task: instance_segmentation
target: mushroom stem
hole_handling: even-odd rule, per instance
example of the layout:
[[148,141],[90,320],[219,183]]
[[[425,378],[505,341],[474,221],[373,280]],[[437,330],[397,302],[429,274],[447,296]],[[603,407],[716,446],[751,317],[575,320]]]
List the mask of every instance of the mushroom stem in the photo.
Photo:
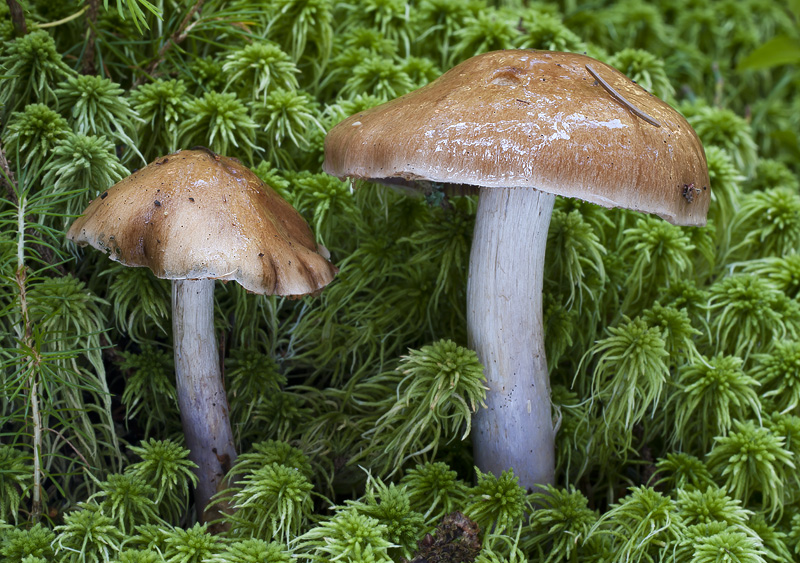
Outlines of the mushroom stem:
[[555,195],[528,188],[481,189],[471,251],[467,295],[467,316],[469,341],[484,366],[489,389],[486,401],[488,408],[477,410],[472,435],[476,465],[484,472],[489,471],[496,475],[512,466],[522,487],[532,489],[537,485],[554,484],[554,431],[551,412],[549,377],[545,355],[542,306],[543,269],[548,229]]
[[221,375],[218,350],[214,329],[214,279],[198,280],[173,280],[172,291],[174,353],[177,382],[177,393],[184,433],[191,460],[199,466],[195,471],[198,481],[195,491],[196,508],[198,520],[205,523],[218,517],[218,510],[207,506],[211,497],[222,488],[224,477],[236,458],[229,416],[229,410]]

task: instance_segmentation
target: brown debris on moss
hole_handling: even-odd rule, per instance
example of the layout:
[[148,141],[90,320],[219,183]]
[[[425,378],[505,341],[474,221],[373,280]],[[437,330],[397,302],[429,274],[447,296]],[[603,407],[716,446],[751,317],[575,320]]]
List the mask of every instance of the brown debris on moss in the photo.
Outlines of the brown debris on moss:
[[401,559],[401,563],[473,563],[481,549],[478,525],[460,512],[454,512],[445,516],[435,530],[434,535],[428,534],[422,539],[418,541],[418,549],[411,560]]

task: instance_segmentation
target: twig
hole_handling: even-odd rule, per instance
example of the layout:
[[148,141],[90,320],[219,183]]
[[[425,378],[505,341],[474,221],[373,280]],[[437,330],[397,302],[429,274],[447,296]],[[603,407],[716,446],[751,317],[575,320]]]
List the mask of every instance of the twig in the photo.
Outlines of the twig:
[[55,434],[66,444],[71,448],[84,464],[83,470],[89,471],[90,465],[89,463],[80,451],[74,446],[72,442],[68,439],[60,432],[52,428],[48,428],[47,430]]
[[[3,172],[0,175],[0,184],[5,184],[9,203],[15,206],[18,205],[18,198],[17,194],[19,191],[14,175],[7,160],[2,146],[0,143],[0,168]],[[46,245],[34,243],[31,246],[36,249],[47,263],[55,266],[60,273],[64,274],[67,272],[61,264],[53,264],[55,257],[52,250]],[[28,228],[25,232],[35,238],[36,229]]]
[[38,25],[39,28],[47,28],[59,26],[69,22],[76,19],[82,15],[90,8],[88,4],[81,9],[71,15],[55,21],[44,23]]
[[585,67],[590,74],[594,77],[601,86],[619,102],[629,109],[636,116],[656,127],[661,127],[661,123],[638,108],[628,101],[599,75],[588,63]]
[[196,23],[188,24],[194,15],[201,9],[205,0],[197,0],[196,2],[188,12],[178,28],[162,46],[159,50],[157,58],[150,63],[144,73],[137,78],[134,83],[134,87],[141,85],[144,81],[146,76],[152,76],[160,64],[164,61],[166,54],[172,46],[180,43],[185,40],[189,33]]
[[41,464],[42,434],[42,424],[39,403],[38,373],[41,362],[41,358],[32,334],[32,328],[27,303],[27,267],[25,263],[25,228],[26,220],[25,216],[27,201],[23,194],[18,200],[17,209],[17,267],[15,275],[15,280],[19,296],[20,318],[17,330],[22,346],[29,351],[28,366],[29,393],[28,398],[31,408],[31,414],[33,429],[33,493],[31,515],[32,521],[38,521],[42,510],[41,497],[42,469]]
[[5,155],[2,145],[0,143],[0,168],[2,168],[3,176],[0,180],[0,182],[6,184],[9,201],[16,206],[17,200],[16,182]]
[[85,75],[92,75],[96,74],[95,62],[96,44],[96,27],[99,5],[99,0],[86,0],[86,4],[85,8],[88,10],[86,25],[86,44],[81,72]]
[[6,0],[8,6],[10,11],[10,15],[14,30],[15,37],[20,37],[27,34],[27,27],[26,22],[22,8],[16,0]]

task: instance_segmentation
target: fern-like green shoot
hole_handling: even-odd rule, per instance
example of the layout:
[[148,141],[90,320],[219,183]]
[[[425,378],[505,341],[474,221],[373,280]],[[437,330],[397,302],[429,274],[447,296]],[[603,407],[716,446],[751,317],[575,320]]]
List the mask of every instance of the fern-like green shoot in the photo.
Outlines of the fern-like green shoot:
[[168,329],[171,312],[170,282],[156,278],[148,268],[130,267],[115,263],[108,267],[103,274],[107,276],[110,282],[107,295],[114,308],[114,316],[119,330],[135,342],[142,343],[153,339],[154,333],[169,334]]
[[442,74],[441,70],[437,67],[435,62],[429,58],[425,57],[415,57],[411,56],[404,59],[402,65],[402,71],[408,75],[415,89],[432,82]]
[[88,502],[94,501],[98,503],[102,512],[109,516],[123,534],[131,533],[136,525],[163,522],[157,513],[158,508],[155,501],[156,489],[148,484],[145,479],[133,473],[129,472],[125,474],[112,474],[104,481],[99,484],[100,491],[89,497]]
[[29,528],[16,527],[6,531],[0,531],[0,555],[3,561],[9,563],[22,563],[26,557],[38,557],[50,562],[54,557],[53,543],[57,535],[51,530],[38,523]]
[[57,536],[53,544],[55,554],[62,561],[66,563],[107,563],[119,552],[124,536],[123,532],[112,518],[106,515],[98,505],[93,503],[81,503],[77,509],[66,514],[63,519],[63,524],[54,528]]
[[112,563],[163,563],[163,558],[159,552],[151,549],[122,549],[119,553],[117,559],[112,560]]
[[133,463],[126,468],[126,472],[139,478],[155,487],[155,500],[160,515],[169,522],[176,524],[187,509],[189,501],[190,484],[195,485],[198,479],[193,470],[197,465],[189,459],[189,451],[179,444],[168,440],[158,440],[151,438],[141,442],[139,446],[128,446],[130,451],[140,457],[141,461]]
[[143,164],[147,164],[137,147],[136,129],[134,123],[141,120],[130,107],[128,100],[124,97],[122,87],[109,79],[91,75],[72,76],[60,83],[55,91],[58,101],[58,107],[62,114],[66,114],[75,133],[85,135],[106,136],[112,141],[125,148],[125,154],[137,154]]
[[472,414],[484,400],[486,391],[483,369],[474,351],[459,346],[448,340],[443,340],[416,350],[410,350],[408,356],[404,356],[397,370],[397,395],[386,398],[379,407],[379,412],[383,412],[374,429],[369,431],[373,444],[379,445],[378,456],[385,469],[393,473],[400,469],[406,459],[436,452],[442,440],[447,441],[455,439],[460,435],[462,440],[469,434]]
[[686,309],[677,309],[673,306],[662,306],[659,302],[655,302],[652,307],[642,312],[642,317],[650,326],[660,328],[672,366],[680,365],[687,360],[698,357],[695,339],[702,333],[692,326],[692,322]]
[[0,445],[0,519],[11,521],[17,521],[21,501],[28,496],[30,484],[32,477],[32,469],[29,456],[12,446]]
[[743,371],[743,360],[734,356],[718,355],[710,359],[701,356],[693,362],[678,369],[677,389],[670,399],[675,414],[672,440],[688,447],[698,441],[700,451],[707,451],[714,437],[726,435],[731,428],[734,419],[742,420],[750,416],[760,416],[761,407],[757,392],[758,382]]
[[380,479],[368,475],[366,493],[356,501],[347,500],[347,504],[361,514],[375,519],[386,526],[386,538],[397,547],[389,549],[389,554],[395,560],[399,554],[406,558],[411,558],[414,550],[417,546],[416,542],[422,536],[425,529],[425,519],[422,514],[412,509],[410,495],[407,486],[403,485],[398,486],[393,483],[387,484]]
[[128,175],[128,171],[120,162],[115,153],[114,143],[104,136],[99,136],[69,133],[65,138],[58,141],[52,153],[52,160],[42,180],[43,186],[52,186],[54,191],[62,194],[72,192],[76,195],[68,200],[63,212],[69,215],[77,215],[83,212],[88,203],[109,187]]
[[230,409],[231,422],[235,426],[248,426],[255,404],[254,398],[280,391],[286,385],[286,377],[280,371],[277,364],[271,357],[252,348],[234,348],[225,360],[225,368],[226,388]]
[[253,151],[257,149],[255,142],[256,124],[250,114],[246,105],[233,93],[220,93],[209,91],[201,97],[188,102],[187,107],[189,118],[183,121],[178,130],[179,142],[185,146],[201,145],[206,146],[216,153],[226,155],[242,154],[248,161],[252,159]]
[[516,29],[518,16],[515,12],[509,9],[499,9],[495,11],[481,10],[476,15],[465,18],[462,27],[454,31],[452,39],[455,43],[452,48],[449,62],[451,66],[466,59],[484,52],[511,48],[521,33]]
[[4,48],[0,57],[0,65],[6,78],[0,84],[0,105],[5,106],[5,112],[9,113],[35,102],[51,105],[58,99],[53,86],[65,78],[75,74],[73,70],[64,62],[56,47],[54,40],[45,30],[36,30],[10,41]]
[[656,52],[662,52],[665,46],[670,42],[669,29],[665,24],[662,12],[657,6],[635,0],[622,0],[609,6],[603,16],[608,23],[606,24],[609,42],[601,41],[602,46],[621,45]]
[[730,526],[744,526],[753,512],[742,507],[741,502],[728,496],[724,490],[714,486],[708,486],[705,491],[699,489],[689,490],[678,489],[676,502],[682,522],[688,526],[699,524],[709,524],[713,522],[723,522]]
[[608,59],[607,63],[624,73],[627,77],[646,90],[661,99],[667,101],[673,100],[675,96],[675,90],[666,72],[664,60],[648,50],[627,48],[616,53]]
[[762,386],[764,398],[774,401],[776,407],[781,413],[791,412],[795,414],[800,414],[800,350],[800,341],[793,340],[789,341],[778,342],[769,354],[757,354],[753,355],[754,365],[752,371],[753,376]]
[[229,524],[234,533],[241,537],[280,538],[286,543],[297,536],[305,529],[313,511],[312,485],[304,474],[294,468],[275,463],[271,463],[246,474],[237,482],[238,488],[221,492],[220,496],[226,498],[228,503],[233,509],[233,513],[224,515],[223,520]]
[[355,203],[349,184],[327,174],[312,174],[298,179],[295,183],[293,194],[293,205],[306,217],[314,232],[320,244],[327,245],[331,243],[331,237],[342,232],[349,218],[356,214]]
[[522,12],[520,24],[521,32],[515,42],[515,47],[522,49],[539,49],[557,51],[579,52],[585,50],[585,45],[579,36],[566,27],[561,18],[554,14],[545,12],[536,7]]
[[[737,167],[728,151],[717,146],[705,146],[710,181],[711,203],[708,216],[717,225],[729,225],[738,208],[742,190],[741,185],[745,178],[743,172]],[[718,236],[721,240],[721,247],[719,252],[722,257],[726,254],[730,239],[732,234],[726,229],[719,229]]]
[[707,488],[709,486],[715,486],[713,477],[704,463],[698,457],[682,452],[670,452],[663,459],[659,459],[656,464],[656,472],[653,477],[654,486],[675,489],[682,489],[688,491]]
[[794,300],[800,299],[800,253],[791,253],[781,257],[772,256],[757,260],[748,261],[743,264],[743,272],[753,274],[767,281],[788,297]]
[[686,549],[691,555],[690,561],[701,563],[710,562],[729,561],[739,563],[766,563],[765,557],[766,553],[759,538],[747,534],[734,528],[728,528],[717,533],[705,534],[699,533],[695,536],[686,539],[684,545]]
[[396,98],[413,90],[415,85],[411,78],[399,63],[390,58],[375,54],[369,54],[354,67],[350,69],[350,73],[341,90],[341,96],[350,97],[364,93],[377,97],[384,101]]
[[761,540],[765,554],[765,558],[776,563],[793,560],[792,553],[787,543],[788,538],[788,534],[779,530],[774,526],[768,523],[764,515],[756,514],[751,516],[746,526],[751,529]]
[[281,44],[286,51],[290,53],[294,61],[298,62],[305,58],[313,62],[314,77],[318,78],[326,66],[333,43],[333,14],[334,4],[332,0],[277,0],[267,6],[266,37]]
[[[649,327],[643,318],[625,319],[621,325],[607,328],[609,336],[597,342],[587,353],[587,357],[597,357],[592,380],[593,396],[604,403],[603,418],[606,425],[606,437],[610,430],[616,428],[629,429],[643,419],[648,410],[656,407],[669,374],[667,363],[668,353],[659,328]],[[625,440],[629,444],[631,439],[629,434]]]
[[252,538],[232,542],[225,546],[225,550],[211,557],[206,563],[290,563],[294,560],[285,545],[275,541],[267,542],[260,539]]
[[221,538],[208,532],[207,525],[198,523],[187,529],[175,528],[171,529],[164,539],[165,547],[162,557],[165,563],[204,563],[221,552],[223,548]]
[[531,510],[531,499],[525,490],[518,483],[518,478],[514,475],[513,468],[507,469],[498,477],[490,473],[483,473],[476,467],[477,485],[469,490],[470,497],[464,513],[478,524],[482,530],[498,534],[515,529],[527,520],[527,515]]
[[15,159],[19,156],[21,166],[39,169],[49,156],[55,147],[57,142],[65,138],[69,131],[68,123],[64,118],[44,104],[35,103],[25,106],[23,111],[11,114],[6,131],[3,137],[4,148],[8,157]]
[[283,88],[290,91],[298,88],[296,75],[299,71],[289,55],[282,50],[276,43],[268,41],[251,43],[240,49],[231,52],[227,55],[223,70],[228,76],[228,87],[234,86],[237,91],[255,101],[264,100],[269,92],[278,88]]
[[752,177],[748,178],[744,188],[749,191],[764,191],[774,188],[783,187],[788,188],[796,192],[800,189],[800,180],[784,162],[778,160],[767,158],[760,158],[756,166],[756,170]]
[[254,472],[263,467],[276,463],[296,470],[309,479],[313,476],[312,466],[307,456],[299,449],[286,442],[271,440],[266,440],[252,445],[251,450],[240,455],[231,469],[230,474],[235,476]]
[[395,44],[403,47],[405,56],[409,54],[411,41],[408,3],[404,0],[362,0],[357,3],[342,3],[342,8],[346,11],[347,15],[342,24],[343,29],[361,26],[375,30]]
[[611,505],[609,509],[594,525],[589,532],[589,537],[597,535],[606,536],[611,543],[614,555],[612,562],[619,563],[632,561],[653,563],[665,560],[675,542],[681,538],[681,523],[676,513],[676,505],[674,501],[649,487],[632,487],[628,495],[615,504]]
[[564,306],[568,310],[574,308],[585,309],[584,301],[593,309],[597,306],[597,288],[589,285],[591,279],[605,280],[603,257],[606,251],[592,225],[586,221],[578,210],[566,211],[555,209],[552,215],[551,222],[547,237],[547,251],[545,265],[546,288],[567,296]]
[[387,527],[375,519],[360,513],[353,507],[338,511],[332,518],[323,521],[298,538],[294,544],[294,553],[295,557],[317,562],[341,561],[343,563],[393,563],[388,554],[388,549],[395,546],[387,539]]
[[287,151],[291,148],[308,149],[310,132],[314,128],[324,132],[324,128],[320,122],[318,105],[310,95],[302,91],[283,88],[276,88],[269,93],[262,102],[254,102],[251,107],[254,119],[259,125],[258,137],[262,146],[266,147],[266,156],[273,162],[291,166],[291,160]]
[[739,172],[748,177],[754,170],[757,162],[757,147],[753,139],[749,124],[745,119],[729,109],[704,106],[698,108],[694,115],[690,115],[687,119],[705,146],[716,146],[727,150]]
[[143,84],[130,92],[131,107],[140,119],[136,122],[138,136],[141,140],[143,145],[141,149],[148,162],[163,154],[171,153],[179,149],[178,140],[179,125],[189,116],[187,106],[189,99],[187,93],[187,86],[183,80],[175,79],[167,80],[157,79],[152,82]]
[[580,551],[580,546],[599,517],[596,512],[588,508],[588,499],[572,485],[562,490],[549,484],[544,490],[532,494],[531,500],[535,508],[528,523],[523,529],[523,545],[527,553],[536,553],[542,563],[555,563],[574,560]]
[[751,274],[734,274],[721,279],[710,287],[708,310],[713,340],[711,344],[719,352],[747,359],[753,351],[766,352],[777,342],[787,338],[796,337],[800,331],[800,321],[797,316],[798,305],[772,286],[767,280]]
[[427,462],[408,470],[399,483],[407,487],[407,494],[413,510],[422,513],[428,523],[438,522],[442,517],[463,507],[466,503],[468,492],[468,487],[465,482],[457,478],[457,473],[446,464],[442,462]]
[[127,410],[126,415],[127,419],[138,419],[142,414],[145,418],[144,431],[146,435],[159,428],[168,428],[178,411],[177,394],[174,378],[173,354],[167,350],[159,349],[152,345],[143,345],[139,354],[131,352],[122,352],[123,361],[119,367],[129,375],[121,399]]
[[782,513],[787,487],[791,482],[796,469],[792,453],[784,448],[785,442],[783,437],[773,434],[769,429],[757,426],[753,421],[742,422],[737,420],[733,422],[734,429],[726,436],[716,438],[716,442],[707,457],[710,470],[725,481],[725,489],[736,498],[747,504],[756,492],[761,492],[761,506],[771,514]]
[[732,258],[751,259],[786,256],[800,251],[800,196],[795,189],[787,187],[778,187],[748,194],[741,199],[740,206],[729,227],[732,232],[739,235],[733,241],[737,243],[730,250],[729,262]]
[[634,227],[625,229],[619,251],[623,262],[628,264],[628,277],[626,281],[627,294],[623,303],[623,310],[629,311],[631,307],[643,301],[647,302],[652,298],[654,290],[666,285],[672,280],[687,276],[692,273],[694,247],[689,237],[679,226],[673,225],[657,217],[648,216],[643,218],[637,218]]

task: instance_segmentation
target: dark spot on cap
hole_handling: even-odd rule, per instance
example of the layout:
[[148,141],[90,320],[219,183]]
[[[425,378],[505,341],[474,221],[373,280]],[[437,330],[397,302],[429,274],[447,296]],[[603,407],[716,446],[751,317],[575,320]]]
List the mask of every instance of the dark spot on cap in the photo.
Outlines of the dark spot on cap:
[[156,207],[160,207],[161,206],[161,202],[157,200],[155,200],[154,203]]
[[259,257],[263,257],[264,255],[264,253],[259,253],[258,255]]
[[101,196],[100,195],[101,199],[105,199],[108,195],[108,191],[105,191]]
[[194,198],[190,197],[188,198],[190,202],[194,202],[195,201]]

